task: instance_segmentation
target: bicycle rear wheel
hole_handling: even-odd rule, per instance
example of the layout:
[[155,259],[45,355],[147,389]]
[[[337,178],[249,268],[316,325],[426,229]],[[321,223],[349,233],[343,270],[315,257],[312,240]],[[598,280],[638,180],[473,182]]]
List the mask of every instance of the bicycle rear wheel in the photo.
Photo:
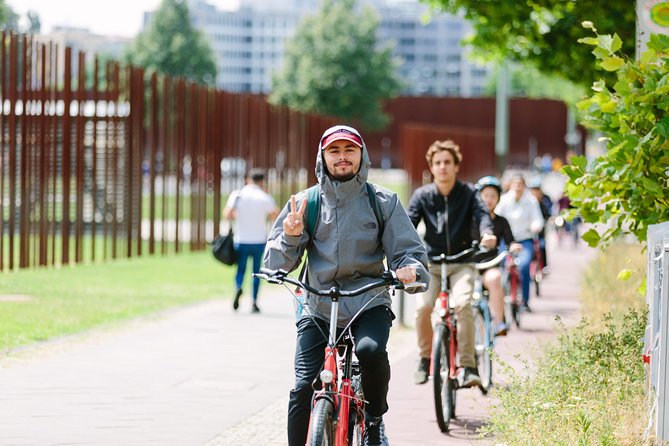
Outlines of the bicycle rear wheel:
[[[491,385],[492,371],[492,361],[490,352],[493,344],[490,340],[491,324],[489,314],[484,308],[474,308],[474,314],[475,340],[475,348],[477,365],[481,381],[480,389],[484,395],[487,393]],[[486,318],[486,311],[489,316]]]
[[450,419],[455,417],[455,389],[453,381],[450,377],[450,357],[449,334],[445,324],[438,324],[434,332],[432,353],[433,386],[435,406],[435,410],[438,426],[442,432],[447,432],[449,428]]
[[325,398],[320,398],[316,403],[312,411],[308,437],[307,446],[334,446],[334,433],[333,416],[334,408],[332,402]]

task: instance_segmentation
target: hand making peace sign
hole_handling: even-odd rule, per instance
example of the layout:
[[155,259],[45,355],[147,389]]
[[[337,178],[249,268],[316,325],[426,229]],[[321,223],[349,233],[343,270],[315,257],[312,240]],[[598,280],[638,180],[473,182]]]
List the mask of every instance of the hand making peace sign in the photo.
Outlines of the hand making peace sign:
[[304,230],[303,217],[307,207],[307,198],[303,199],[299,209],[297,209],[295,195],[292,195],[290,202],[290,212],[288,213],[283,221],[283,230],[286,235],[296,236],[300,236]]

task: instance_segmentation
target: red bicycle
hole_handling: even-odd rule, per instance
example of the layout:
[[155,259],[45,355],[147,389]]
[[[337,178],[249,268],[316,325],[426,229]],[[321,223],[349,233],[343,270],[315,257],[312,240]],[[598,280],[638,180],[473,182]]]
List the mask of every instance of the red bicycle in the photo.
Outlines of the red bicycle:
[[[441,286],[436,307],[438,316],[442,319],[434,326],[431,359],[431,375],[433,379],[433,387],[436,417],[438,426],[442,432],[448,432],[450,420],[455,417],[456,401],[456,391],[461,388],[462,374],[459,365],[457,334],[457,318],[454,307],[449,304],[450,289],[447,264],[477,261],[477,257],[482,255],[489,256],[490,252],[479,248],[475,246],[452,256],[442,255],[430,257],[430,263],[440,264],[441,270],[440,274]],[[477,363],[482,360],[481,355],[476,354]],[[480,312],[474,308],[476,319]],[[485,393],[488,389],[481,386],[481,390]]]
[[542,253],[539,236],[537,233],[533,233],[532,237],[533,243],[533,255],[532,260],[530,264],[530,276],[535,288],[535,294],[538,298],[540,295],[540,284],[543,278],[543,270],[545,263]]
[[[364,409],[365,403],[363,390],[361,384],[360,369],[353,352],[354,342],[350,329],[351,325],[373,300],[388,288],[411,291],[424,289],[426,285],[418,282],[405,285],[398,279],[392,271],[385,271],[380,278],[369,284],[354,290],[347,291],[334,287],[327,290],[318,290],[301,281],[289,276],[286,271],[261,268],[259,273],[253,275],[274,284],[292,284],[315,295],[328,297],[332,300],[328,339],[325,349],[324,366],[319,376],[323,387],[314,394],[306,446],[315,446],[332,445],[337,446],[362,445],[364,430]],[[338,334],[337,321],[340,298],[359,295],[378,287],[385,287],[356,313],[347,326]],[[299,301],[294,291],[287,287],[295,299]]]
[[509,251],[507,255],[505,266],[503,272],[504,299],[505,307],[505,320],[510,324],[512,320],[519,329],[520,327],[520,288],[521,282],[518,264],[517,253]]

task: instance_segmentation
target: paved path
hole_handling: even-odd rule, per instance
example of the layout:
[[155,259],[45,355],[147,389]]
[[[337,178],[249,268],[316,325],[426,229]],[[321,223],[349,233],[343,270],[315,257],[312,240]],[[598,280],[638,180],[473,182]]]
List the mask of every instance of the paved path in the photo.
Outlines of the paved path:
[[[198,305],[75,337],[63,339],[0,358],[0,445],[215,445],[285,446],[286,395],[292,384],[292,363],[294,332],[291,300],[282,288],[265,286],[260,300],[261,314],[251,314],[248,300],[243,300],[239,312],[233,313],[228,299],[217,299]],[[414,332],[409,328],[395,327],[389,348],[393,370],[389,400],[391,408],[386,417],[388,431],[393,445],[492,444],[490,440],[480,440],[475,430],[484,424],[492,398],[483,396],[476,390],[462,390],[458,396],[458,419],[449,436],[439,432],[434,418],[430,385],[416,386],[412,383],[414,364]],[[553,338],[555,314],[574,322],[578,309],[577,291],[580,274],[593,252],[583,247],[577,250],[565,247],[552,249],[553,273],[545,280],[543,296],[533,302],[534,313],[524,318],[525,330],[516,330],[498,341],[497,352],[517,368],[522,363],[513,356],[532,357],[539,343]],[[411,324],[412,308],[410,298],[406,305],[407,322]],[[496,382],[503,384],[504,377],[495,376]]]
[[[424,385],[416,386],[411,382],[416,362],[415,354],[411,352],[400,359],[393,365],[393,377],[389,398],[391,407],[385,419],[390,438],[396,446],[427,446],[443,444],[454,445],[496,445],[492,439],[481,437],[477,430],[485,425],[488,412],[494,403],[494,396],[485,396],[477,389],[465,389],[458,391],[456,412],[457,418],[452,424],[449,434],[441,433],[436,423],[431,380]],[[512,329],[506,337],[497,338],[495,352],[500,358],[517,371],[530,374],[526,364],[540,352],[541,345],[554,340],[557,315],[567,324],[577,323],[579,316],[579,299],[578,292],[582,273],[595,252],[583,246],[576,250],[570,247],[560,248],[551,244],[549,254],[552,272],[542,283],[540,299],[533,297],[530,303],[533,313],[523,313],[521,321],[522,330]],[[500,367],[493,363],[493,384],[502,387],[508,378],[500,374]]]

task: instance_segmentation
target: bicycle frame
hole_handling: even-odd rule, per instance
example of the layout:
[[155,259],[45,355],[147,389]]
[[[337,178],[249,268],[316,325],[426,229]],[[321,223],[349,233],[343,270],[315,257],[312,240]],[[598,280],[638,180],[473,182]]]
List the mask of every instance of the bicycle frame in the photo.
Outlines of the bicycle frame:
[[[324,372],[331,374],[332,378],[330,383],[323,382],[323,388],[314,394],[312,407],[316,404],[319,399],[326,398],[334,405],[334,410],[336,423],[335,434],[335,445],[342,446],[348,445],[349,436],[350,402],[354,402],[356,410],[362,413],[365,402],[355,394],[352,382],[352,373],[353,369],[352,358],[352,350],[353,344],[344,332],[339,343],[337,335],[337,323],[339,300],[336,296],[332,301],[330,319],[330,325],[328,343],[325,348],[325,357],[323,370],[321,374],[321,381],[323,381]],[[340,347],[345,349],[343,357],[339,355]]]
[[539,235],[535,233],[532,235],[533,245],[533,254],[532,259],[530,263],[530,280],[534,283],[535,287],[535,294],[537,297],[540,296],[540,283],[543,278],[543,271],[544,263],[539,236]]
[[477,244],[473,247],[453,256],[440,255],[430,257],[431,263],[440,263],[440,291],[438,297],[437,313],[441,319],[439,323],[435,325],[434,329],[430,362],[430,374],[433,379],[433,386],[436,416],[439,428],[444,432],[448,431],[450,419],[455,417],[456,390],[462,386],[459,377],[461,368],[457,365],[456,360],[458,348],[457,335],[457,317],[455,309],[450,303],[449,273],[447,264],[465,261],[472,261],[476,255],[486,252],[477,249]]
[[[506,322],[508,323],[515,322],[516,326],[520,328],[519,297],[521,283],[520,280],[520,275],[517,263],[517,253],[509,252],[506,258],[505,267],[505,281],[504,286],[505,292],[505,307],[508,302],[510,308],[506,316],[511,319]],[[507,296],[510,301],[506,302]]]
[[[449,339],[449,379],[456,379],[458,370],[456,366],[455,357],[457,350],[457,322],[454,308],[451,307],[449,302],[450,294],[450,289],[448,285],[448,270],[446,262],[441,262],[440,267],[441,281],[439,297],[439,303],[437,312],[441,319],[441,323],[445,325],[450,334]],[[436,371],[431,370],[432,377]],[[431,360],[431,368],[433,364]]]
[[[352,291],[343,291],[336,287],[326,290],[318,290],[296,279],[289,277],[286,271],[274,271],[262,268],[255,276],[262,278],[271,283],[282,284],[286,282],[306,290],[315,295],[329,297],[332,302],[330,309],[329,330],[325,349],[324,364],[319,376],[323,387],[314,393],[312,400],[312,417],[310,417],[307,443],[312,442],[312,424],[314,420],[313,413],[320,401],[325,400],[332,404],[332,412],[326,407],[331,423],[323,423],[323,419],[318,419],[317,424],[324,429],[317,429],[316,438],[321,434],[329,436],[333,433],[334,446],[347,446],[355,431],[354,427],[360,424],[360,442],[364,429],[364,402],[361,392],[354,383],[353,343],[350,327],[357,318],[382,291],[371,299],[355,314],[339,336],[337,326],[340,297],[358,295],[379,287],[399,289],[408,289],[415,287],[424,289],[425,284],[416,283],[404,285],[389,271],[385,272],[379,280]],[[353,405],[356,416],[353,427],[350,425]],[[330,430],[334,425],[334,432]],[[292,293],[294,298],[298,298]]]
[[507,251],[503,251],[493,258],[475,264],[475,268],[477,272],[474,284],[473,306],[474,310],[475,346],[481,384],[480,389],[485,395],[488,391],[492,382],[492,361],[490,353],[494,348],[495,342],[495,337],[489,300],[490,296],[488,290],[484,288],[483,283],[482,273],[491,268],[497,268],[506,259]]

